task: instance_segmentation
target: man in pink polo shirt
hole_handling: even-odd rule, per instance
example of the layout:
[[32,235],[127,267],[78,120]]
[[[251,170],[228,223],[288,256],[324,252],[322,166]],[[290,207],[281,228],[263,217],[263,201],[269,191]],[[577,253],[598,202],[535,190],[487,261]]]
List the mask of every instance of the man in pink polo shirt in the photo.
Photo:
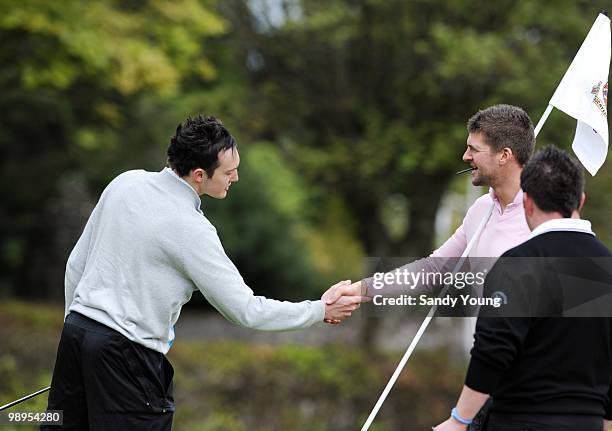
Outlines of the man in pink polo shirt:
[[[415,261],[401,268],[414,273],[421,271],[432,273],[441,272],[445,261],[462,256],[471,240],[476,237],[467,257],[497,258],[507,250],[520,244],[528,238],[530,232],[524,216],[520,178],[522,168],[532,154],[535,143],[534,128],[529,116],[519,107],[508,105],[495,105],[477,112],[467,122],[467,148],[462,158],[474,169],[470,172],[473,186],[489,186],[489,192],[477,199],[467,212],[461,225],[449,239],[426,258]],[[423,290],[408,286],[386,285],[382,287],[373,285],[371,277],[348,285],[335,286],[327,291],[322,298],[329,304],[334,303],[342,295],[363,295],[371,297],[378,295],[396,295],[402,293],[414,293]],[[486,220],[484,227],[478,235],[479,225]],[[431,286],[420,286],[431,291]],[[338,323],[332,320],[327,323]]]

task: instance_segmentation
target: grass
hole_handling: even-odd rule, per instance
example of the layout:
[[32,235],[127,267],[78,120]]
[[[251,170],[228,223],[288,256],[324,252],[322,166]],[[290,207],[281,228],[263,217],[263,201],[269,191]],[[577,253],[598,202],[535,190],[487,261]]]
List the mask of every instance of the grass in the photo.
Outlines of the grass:
[[[303,431],[352,430],[360,428],[399,360],[399,355],[371,355],[354,346],[340,342],[318,347],[298,345],[268,346],[226,340],[214,342],[185,342],[178,339],[168,356],[175,369],[175,398],[177,406],[174,424],[174,430],[205,431],[267,431],[282,430]],[[62,307],[11,301],[0,304],[0,405],[49,385],[63,318]],[[461,387],[464,370],[448,364],[448,354],[443,351],[417,352],[401,376],[375,422],[375,431],[425,429],[445,418]],[[47,396],[43,394],[11,411],[45,411]],[[36,428],[18,426],[18,431]]]

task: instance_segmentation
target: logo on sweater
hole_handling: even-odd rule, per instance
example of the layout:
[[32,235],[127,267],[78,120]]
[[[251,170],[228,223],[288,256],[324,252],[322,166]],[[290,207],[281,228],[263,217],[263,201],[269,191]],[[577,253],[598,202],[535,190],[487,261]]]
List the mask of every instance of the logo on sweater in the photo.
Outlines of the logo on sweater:
[[506,294],[504,292],[500,291],[495,291],[491,296],[491,298],[493,298],[497,300],[500,304],[504,304],[504,305],[508,303],[508,299]]

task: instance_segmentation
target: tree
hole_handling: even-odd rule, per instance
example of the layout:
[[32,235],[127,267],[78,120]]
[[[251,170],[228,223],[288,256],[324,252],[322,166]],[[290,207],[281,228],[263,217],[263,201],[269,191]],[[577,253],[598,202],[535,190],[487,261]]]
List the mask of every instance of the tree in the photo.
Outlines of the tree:
[[[187,84],[205,86],[216,77],[216,70],[206,54],[206,40],[226,32],[226,24],[213,10],[214,2],[183,0],[172,2],[135,0],[119,2],[114,0],[45,2],[26,0],[18,2],[2,0],[0,4],[0,55],[3,65],[0,81],[1,106],[0,137],[3,206],[0,210],[0,291],[14,290],[23,296],[44,297],[49,290],[62,294],[63,265],[87,211],[80,212],[78,207],[64,210],[61,199],[68,199],[73,181],[85,183],[84,197],[97,194],[108,179],[137,157],[163,162],[163,154],[145,132],[155,127],[157,116],[142,117],[160,110]],[[77,224],[67,231],[64,225],[75,218]]]
[[[517,3],[513,1],[490,2],[458,0],[447,2],[384,0],[307,0],[274,2],[234,2],[223,11],[236,29],[230,34],[241,54],[238,58],[249,69],[253,118],[251,135],[278,142],[287,158],[314,184],[329,194],[339,194],[357,222],[357,231],[369,255],[419,256],[432,249],[435,213],[454,171],[463,167],[460,160],[465,147],[465,122],[472,113],[493,103],[511,103],[524,107],[536,122],[598,11],[590,2],[557,2],[553,5],[530,0]],[[541,141],[549,139],[565,144],[569,120],[559,117],[548,124]],[[407,220],[403,229],[390,229],[390,218]]]

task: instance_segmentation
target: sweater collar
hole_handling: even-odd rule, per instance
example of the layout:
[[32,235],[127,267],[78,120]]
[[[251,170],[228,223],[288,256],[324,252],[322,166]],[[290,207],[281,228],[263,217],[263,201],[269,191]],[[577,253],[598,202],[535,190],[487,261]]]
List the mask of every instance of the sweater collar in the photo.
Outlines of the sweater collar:
[[168,167],[167,167],[162,170],[162,173],[174,179],[179,186],[181,190],[184,190],[184,195],[192,199],[196,209],[201,212],[201,199],[200,197],[189,183],[179,176],[175,171]]
[[537,226],[531,233],[529,239],[533,238],[541,234],[554,231],[566,231],[577,232],[595,235],[591,228],[591,224],[588,220],[569,218],[563,218],[559,219],[555,219],[549,220]]

